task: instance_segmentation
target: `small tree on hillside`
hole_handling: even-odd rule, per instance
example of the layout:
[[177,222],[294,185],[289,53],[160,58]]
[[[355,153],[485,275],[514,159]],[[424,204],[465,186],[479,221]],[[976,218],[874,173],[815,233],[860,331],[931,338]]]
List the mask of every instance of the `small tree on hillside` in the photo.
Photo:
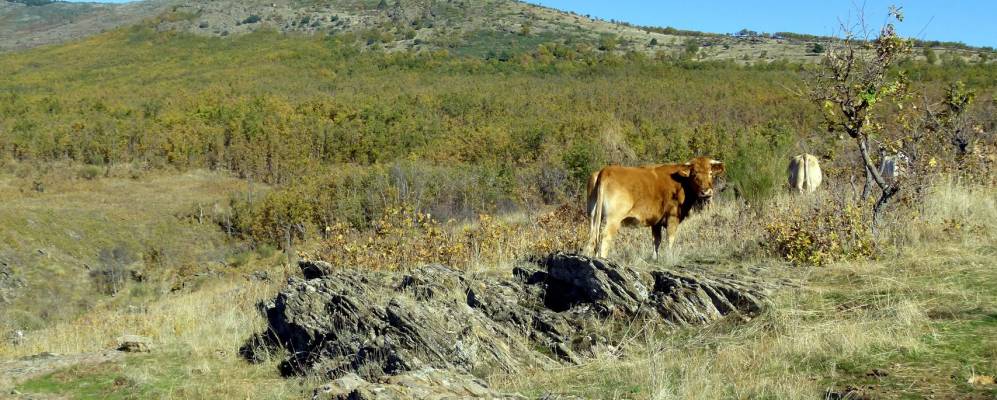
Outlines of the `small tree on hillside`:
[[[880,195],[874,207],[874,221],[878,219],[883,208],[900,189],[899,182],[887,182],[880,174],[870,149],[870,138],[882,133],[883,125],[875,113],[877,106],[888,100],[905,96],[907,89],[907,79],[903,73],[891,75],[890,70],[902,57],[910,52],[912,45],[910,41],[902,38],[896,33],[893,23],[889,22],[879,30],[878,38],[870,40],[868,36],[860,38],[853,34],[855,30],[843,25],[843,39],[827,47],[825,55],[818,67],[814,69],[808,84],[809,98],[822,108],[828,132],[835,135],[846,134],[854,140],[861,156],[858,168],[863,169],[867,178],[866,189],[874,185],[880,189]],[[890,7],[890,20],[903,21],[903,15],[897,7]]]
[[903,133],[889,141],[896,148],[901,150],[906,157],[909,168],[902,177],[912,187],[905,197],[915,204],[922,204],[929,175],[947,170],[954,172],[951,168],[967,169],[971,173],[986,170],[986,166],[979,163],[972,157],[966,157],[973,151],[972,146],[979,142],[981,132],[978,126],[974,127],[967,113],[975,96],[975,91],[969,89],[960,81],[954,81],[948,88],[940,100],[932,102],[925,95],[922,105],[913,104],[909,107],[903,107],[898,110],[898,117]]
[[684,56],[691,59],[699,52],[700,48],[700,44],[697,40],[693,39],[687,39],[683,45],[684,49]]
[[938,60],[938,57],[936,53],[933,49],[929,47],[925,47],[923,50],[923,54],[925,58],[925,61],[929,64],[936,64]]
[[912,133],[912,145],[922,144],[920,147],[910,149],[919,154],[924,154],[930,157],[927,162],[923,156],[919,167],[931,160],[946,161],[965,167],[972,167],[966,158],[974,150],[974,146],[981,142],[983,131],[980,126],[975,126],[967,113],[977,93],[958,80],[950,84],[939,101],[933,102],[925,97],[921,109],[914,108],[909,112],[911,116],[907,125]]

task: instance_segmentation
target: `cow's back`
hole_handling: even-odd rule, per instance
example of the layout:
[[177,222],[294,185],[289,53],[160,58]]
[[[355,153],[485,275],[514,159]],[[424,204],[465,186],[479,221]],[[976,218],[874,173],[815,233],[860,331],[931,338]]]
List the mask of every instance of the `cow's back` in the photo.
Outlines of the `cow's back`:
[[604,201],[609,209],[613,209],[616,213],[625,214],[627,218],[645,224],[655,224],[660,221],[667,208],[676,206],[684,200],[681,191],[681,186],[671,176],[679,167],[665,166],[631,167],[615,166],[610,166],[603,169],[598,176],[598,189],[603,191]]

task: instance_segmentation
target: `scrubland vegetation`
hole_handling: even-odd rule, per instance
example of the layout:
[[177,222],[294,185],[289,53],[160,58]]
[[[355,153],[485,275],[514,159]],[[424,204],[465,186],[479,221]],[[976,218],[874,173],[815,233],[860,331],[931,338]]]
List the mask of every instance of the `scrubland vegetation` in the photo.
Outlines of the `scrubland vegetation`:
[[[985,64],[900,62],[915,91],[937,100],[958,80],[975,93],[960,122],[970,131],[976,153],[941,152],[889,209],[875,233],[870,225],[872,203],[859,197],[863,177],[851,168],[857,158],[847,141],[824,132],[821,110],[799,94],[809,67],[784,62],[753,66],[584,51],[543,44],[503,60],[427,52],[372,53],[334,36],[305,37],[264,31],[224,40],[155,30],[140,25],[69,44],[0,56],[0,112],[0,261],[26,280],[28,288],[3,307],[0,335],[25,330],[24,339],[0,341],[0,360],[44,352],[73,353],[106,350],[123,333],[151,336],[158,350],[97,369],[73,368],[21,383],[17,390],[92,398],[301,398],[318,384],[310,378],[280,379],[274,363],[246,364],[235,351],[262,323],[255,306],[281,288],[295,257],[321,258],[343,267],[402,269],[435,261],[478,274],[506,274],[515,261],[557,250],[577,250],[587,231],[580,193],[587,175],[605,163],[679,162],[703,153],[725,161],[727,189],[712,206],[682,224],[675,250],[660,262],[752,276],[782,284],[769,309],[754,319],[679,330],[619,323],[630,339],[576,366],[481,377],[496,387],[529,395],[566,394],[597,398],[813,398],[854,385],[880,397],[993,397],[997,389],[965,384],[970,375],[997,373],[997,276],[991,272],[997,251],[997,199],[993,171],[997,69]],[[828,183],[814,196],[790,196],[784,189],[786,156],[805,151],[822,156]],[[625,229],[616,243],[618,261],[639,267],[651,267],[649,233]],[[906,129],[895,108],[882,107],[883,131]]]
[[[782,182],[783,165],[771,161],[805,149],[829,158],[854,156],[820,131],[820,112],[798,94],[804,67],[787,63],[745,68],[731,63],[664,61],[594,52],[567,56],[542,45],[507,62],[450,56],[440,52],[406,53],[364,52],[337,37],[302,37],[265,32],[224,40],[154,30],[140,25],[68,45],[9,55],[0,60],[4,70],[13,71],[0,82],[5,89],[0,102],[3,116],[0,152],[6,163],[28,164],[60,161],[97,166],[130,163],[145,169],[185,170],[199,168],[230,171],[245,180],[287,187],[259,205],[281,206],[283,215],[240,215],[238,232],[275,246],[295,224],[309,236],[339,221],[360,229],[369,227],[387,207],[409,205],[445,220],[575,199],[584,175],[607,162],[646,163],[683,160],[704,153],[731,164],[729,177],[739,195],[755,202],[766,197]],[[911,82],[931,94],[958,79],[978,91],[975,109],[980,130],[992,130],[994,69],[986,65],[936,66],[908,65]]]
[[[527,394],[563,393],[598,398],[814,398],[827,389],[839,390],[849,385],[875,387],[871,392],[887,397],[940,395],[987,398],[994,390],[965,384],[967,377],[994,371],[996,282],[991,272],[997,223],[997,199],[992,188],[963,180],[941,179],[929,189],[924,211],[914,219],[892,218],[877,240],[874,256],[833,261],[822,267],[794,267],[779,260],[768,246],[766,227],[819,204],[834,204],[834,192],[808,199],[780,193],[759,213],[735,201],[722,201],[683,224],[676,250],[662,262],[753,276],[785,285],[765,313],[749,321],[729,321],[703,328],[672,330],[657,325],[621,327],[634,333],[614,351],[563,369],[486,377],[494,386]],[[158,346],[152,354],[132,356],[124,365],[69,369],[18,386],[24,392],[68,393],[84,397],[230,397],[293,398],[307,395],[318,381],[280,378],[273,363],[247,364],[234,351],[264,322],[257,315],[256,302],[270,298],[292,271],[279,252],[266,257],[255,254],[247,266],[267,270],[270,281],[245,280],[249,270],[236,266],[220,269],[226,273],[204,282],[197,288],[162,295],[131,308],[117,301],[101,301],[81,317],[31,331],[20,344],[0,344],[0,357],[19,357],[45,351],[64,353],[97,351],[114,345],[114,338],[125,333],[148,335]],[[558,215],[558,223],[534,225],[521,216],[486,219],[444,232],[459,235],[460,243],[480,249],[482,258],[454,259],[453,265],[487,274],[504,274],[512,257],[533,252],[539,239],[569,246],[586,225],[579,219]],[[389,210],[370,244],[366,237],[356,240],[331,238],[301,246],[304,252],[344,264],[378,268],[400,268],[427,260],[419,251],[435,244],[431,232],[439,228],[402,211]],[[619,261],[649,267],[647,232],[625,229],[618,242]],[[343,252],[350,245],[370,245],[364,253]],[[120,187],[129,191],[141,183],[126,181]],[[870,376],[873,370],[887,371],[888,376]]]

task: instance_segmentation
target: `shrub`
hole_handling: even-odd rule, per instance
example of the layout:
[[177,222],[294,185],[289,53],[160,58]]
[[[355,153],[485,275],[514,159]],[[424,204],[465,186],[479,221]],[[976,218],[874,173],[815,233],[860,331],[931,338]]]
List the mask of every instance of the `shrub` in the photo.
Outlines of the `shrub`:
[[375,269],[394,269],[433,263],[442,263],[453,267],[466,269],[476,265],[494,264],[547,254],[555,250],[578,251],[585,240],[584,212],[576,206],[566,205],[527,221],[511,222],[496,218],[488,214],[481,214],[473,224],[463,224],[456,221],[439,222],[429,214],[416,211],[410,206],[389,206],[370,230],[359,231],[344,223],[338,223],[326,228],[327,236],[314,254],[304,254],[306,258],[322,259],[336,266]]
[[687,39],[684,43],[683,47],[685,56],[690,58],[698,53],[700,49],[700,44],[698,40],[692,39]]
[[241,22],[244,24],[251,24],[256,23],[261,21],[262,19],[260,16],[256,15],[251,15]]
[[614,51],[617,47],[619,43],[619,38],[615,35],[602,35],[599,40],[599,44],[598,49],[604,51],[609,52]]
[[590,174],[598,169],[601,162],[599,155],[596,152],[596,146],[583,142],[577,142],[565,151],[562,157],[565,166],[571,178],[578,187],[584,187]]
[[99,166],[89,165],[84,167],[80,170],[78,174],[80,178],[87,180],[92,180],[97,178],[101,173]]
[[126,267],[136,259],[130,250],[122,246],[118,246],[113,248],[105,248],[100,250],[98,257],[99,267],[93,270],[89,274],[97,290],[102,293],[109,295],[114,295],[124,288],[129,272]]
[[859,259],[872,258],[875,254],[875,245],[869,224],[868,210],[853,204],[840,204],[834,201],[824,201],[803,210],[795,208],[787,212],[778,212],[765,227],[766,233],[764,243],[772,253],[798,266],[822,266],[837,260]]
[[328,238],[323,242],[318,257],[335,265],[375,269],[396,269],[404,266],[440,262],[450,265],[456,265],[458,260],[464,260],[468,258],[467,248],[449,232],[443,230],[440,224],[427,213],[420,213],[407,206],[388,207],[375,224],[376,228],[371,231],[363,232],[356,230],[344,223],[337,223],[325,228]]
[[735,142],[734,154],[732,158],[726,160],[728,178],[733,184],[737,194],[753,204],[757,204],[770,198],[776,189],[781,188],[786,179],[784,165],[780,162],[773,162],[773,160],[784,160],[793,135],[787,124],[779,121],[773,121]]
[[925,58],[926,63],[933,65],[937,63],[938,57],[936,53],[933,49],[929,47],[925,47],[923,50],[923,55]]
[[305,238],[310,226],[312,211],[312,205],[309,194],[305,192],[304,188],[295,186],[282,190],[269,193],[263,200],[260,206],[253,214],[250,230],[252,236],[266,243],[273,243],[286,248],[290,241]]

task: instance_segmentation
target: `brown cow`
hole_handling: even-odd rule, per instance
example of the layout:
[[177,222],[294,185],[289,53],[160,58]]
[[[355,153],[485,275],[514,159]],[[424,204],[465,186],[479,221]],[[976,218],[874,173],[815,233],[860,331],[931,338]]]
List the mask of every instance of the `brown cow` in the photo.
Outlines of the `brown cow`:
[[[705,157],[698,157],[686,164],[667,164],[638,167],[608,166],[592,175],[588,184],[588,212],[590,219],[590,236],[587,248],[588,255],[607,257],[613,238],[622,224],[651,226],[654,243],[653,259],[657,259],[661,240],[662,226],[666,228],[669,249],[671,249],[679,223],[688,216],[695,205],[713,196],[713,177],[724,172],[724,163]],[[605,225],[600,236],[599,229],[605,216]]]

